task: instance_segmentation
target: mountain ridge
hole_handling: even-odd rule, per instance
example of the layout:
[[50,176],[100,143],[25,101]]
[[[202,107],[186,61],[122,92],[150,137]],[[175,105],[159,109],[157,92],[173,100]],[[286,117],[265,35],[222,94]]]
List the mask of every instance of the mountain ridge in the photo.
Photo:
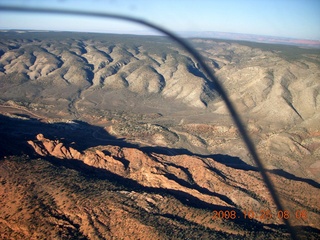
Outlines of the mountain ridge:
[[[139,49],[142,45],[132,45],[129,47],[134,49],[135,55],[128,51],[126,45],[119,44],[110,48],[111,47],[105,44],[109,42],[108,37],[105,41],[101,39],[93,44],[90,40],[78,40],[70,44],[67,40],[57,42],[53,39],[41,40],[51,42],[46,44],[30,40],[31,42],[21,44],[17,41],[14,48],[8,51],[9,47],[3,47],[5,52],[1,57],[2,77],[17,79],[23,73],[23,85],[24,89],[33,88],[34,84],[46,84],[46,89],[45,94],[39,95],[43,98],[48,97],[55,97],[54,94],[49,92],[49,86],[68,88],[69,95],[63,98],[75,98],[76,91],[83,91],[96,86],[104,91],[116,89],[127,89],[132,92],[141,94],[160,93],[163,97],[177,99],[188,105],[201,108],[205,107],[206,103],[208,91],[206,93],[201,89],[215,90],[210,88],[209,80],[194,73],[195,65],[190,57],[179,55],[165,46],[160,46],[160,52],[163,47],[165,51],[160,63],[156,61],[151,52],[145,53],[145,50]],[[12,95],[5,91],[3,97],[8,97]],[[36,94],[30,89],[30,95]],[[186,66],[181,69],[183,62]],[[19,75],[15,76],[18,70]],[[189,81],[183,80],[185,77]],[[72,85],[73,92],[70,87]]]
[[320,51],[293,47],[207,39],[194,39],[190,40],[223,85],[241,117],[286,209],[276,209],[257,169],[212,82],[205,75],[196,61],[183,50],[163,37],[74,33],[40,32],[2,33],[0,47],[0,172],[0,238],[30,239],[37,238],[82,239],[123,238],[188,239],[232,238],[237,239],[285,239],[290,238],[281,218],[287,216],[300,236],[316,239],[319,234],[319,220],[320,140],[319,110],[320,102]]

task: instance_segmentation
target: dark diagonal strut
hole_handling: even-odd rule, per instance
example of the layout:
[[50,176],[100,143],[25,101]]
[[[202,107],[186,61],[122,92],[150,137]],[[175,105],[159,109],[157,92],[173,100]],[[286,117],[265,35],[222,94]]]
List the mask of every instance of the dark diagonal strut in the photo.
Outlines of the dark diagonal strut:
[[[214,75],[210,68],[206,65],[201,56],[198,52],[185,41],[179,37],[167,30],[154,24],[144,20],[136,18],[123,15],[111,14],[107,13],[95,12],[71,10],[40,8],[13,7],[5,6],[0,6],[0,11],[9,11],[33,13],[61,14],[65,15],[84,16],[91,17],[110,18],[129,21],[141,24],[157,30],[162,33],[166,35],[178,43],[194,57],[198,62],[207,76],[209,78],[214,82],[216,90],[224,101],[251,155],[260,172],[264,182],[268,189],[278,210],[284,211],[282,204],[273,184],[269,178],[266,172],[265,168],[249,135],[241,119],[234,106],[230,100],[227,94],[222,85]],[[291,234],[291,238],[295,240],[298,239],[295,231],[290,224],[289,219],[283,218],[283,220],[290,234]]]

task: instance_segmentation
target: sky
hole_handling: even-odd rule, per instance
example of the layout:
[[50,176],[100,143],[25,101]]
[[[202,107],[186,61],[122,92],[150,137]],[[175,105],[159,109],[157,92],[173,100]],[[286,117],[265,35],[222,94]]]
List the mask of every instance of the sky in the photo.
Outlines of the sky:
[[47,0],[0,0],[0,29],[58,30],[100,32],[141,33],[150,31],[150,29],[134,24],[129,24],[125,22],[107,20],[98,18],[60,16],[5,12],[1,11],[1,6],[10,5],[29,7],[41,7],[67,9],[113,13],[131,16],[146,20],[176,32],[190,31],[205,32],[209,31],[250,34],[284,37],[300,39],[320,40],[320,0],[198,0]]

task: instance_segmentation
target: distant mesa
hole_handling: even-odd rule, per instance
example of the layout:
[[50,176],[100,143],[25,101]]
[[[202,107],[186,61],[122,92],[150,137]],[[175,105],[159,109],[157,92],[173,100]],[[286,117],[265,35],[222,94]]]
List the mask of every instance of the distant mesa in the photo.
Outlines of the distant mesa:
[[208,31],[204,32],[180,32],[181,35],[185,37],[191,37],[212,38],[230,40],[235,40],[265,43],[278,44],[289,45],[293,45],[302,47],[315,48],[320,48],[320,41],[318,40],[299,39],[295,38],[291,38],[271,36],[248,34],[235,33],[221,32]]

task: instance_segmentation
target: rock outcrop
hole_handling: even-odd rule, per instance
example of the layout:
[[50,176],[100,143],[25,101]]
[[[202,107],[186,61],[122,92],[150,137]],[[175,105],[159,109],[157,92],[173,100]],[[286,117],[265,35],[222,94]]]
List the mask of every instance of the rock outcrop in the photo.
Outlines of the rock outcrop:
[[[244,166],[229,167],[210,158],[203,158],[195,156],[183,155],[168,156],[164,154],[148,153],[144,153],[140,149],[105,145],[90,148],[81,153],[71,147],[66,147],[62,142],[45,138],[42,134],[38,134],[35,140],[27,141],[34,148],[35,152],[42,156],[52,156],[66,161],[70,159],[78,160],[89,166],[99,169],[103,169],[125,178],[135,181],[143,186],[155,189],[165,189],[170,192],[180,192],[197,199],[201,202],[211,205],[216,205],[233,208],[238,208],[244,210],[249,209],[259,212],[259,209],[269,209],[276,212],[276,209],[258,171],[253,168],[249,170]],[[295,199],[300,198],[299,203],[310,210],[312,206],[317,209],[318,194],[313,194],[317,192],[320,194],[319,190],[306,183],[298,181],[291,180],[279,175],[271,174],[272,178],[278,186],[285,183],[286,187],[290,185],[290,189],[281,189],[281,194],[287,207],[294,209],[297,203]],[[320,218],[316,210],[309,213],[309,222]],[[272,219],[257,219],[257,220],[270,223]],[[281,223],[280,219],[273,219],[272,222]],[[297,219],[294,219],[295,223],[297,223]]]

